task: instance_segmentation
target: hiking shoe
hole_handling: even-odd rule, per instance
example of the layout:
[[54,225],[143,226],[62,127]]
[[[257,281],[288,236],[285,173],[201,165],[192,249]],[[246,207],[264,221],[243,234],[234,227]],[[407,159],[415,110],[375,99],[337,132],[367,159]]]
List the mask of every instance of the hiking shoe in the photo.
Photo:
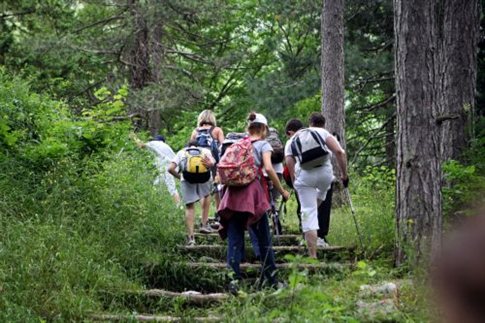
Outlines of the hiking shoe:
[[228,288],[228,292],[233,295],[236,296],[238,296],[239,290],[239,281],[235,280],[233,280],[229,283]]
[[212,233],[215,231],[207,224],[201,226],[199,231],[201,232],[199,233],[208,234]]
[[331,246],[325,241],[326,240],[322,238],[318,238],[317,241],[317,247],[329,248],[327,247]]
[[187,244],[185,245],[190,246],[194,246],[196,244],[195,239],[194,237],[188,237]]

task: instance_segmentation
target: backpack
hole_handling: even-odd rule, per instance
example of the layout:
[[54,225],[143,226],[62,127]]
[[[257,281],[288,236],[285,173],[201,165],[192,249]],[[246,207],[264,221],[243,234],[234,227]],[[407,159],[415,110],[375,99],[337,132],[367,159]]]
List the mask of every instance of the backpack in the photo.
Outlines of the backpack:
[[300,168],[308,170],[322,165],[329,159],[329,153],[324,140],[318,132],[307,127],[306,129],[302,129],[295,133],[291,143],[291,150],[293,155],[300,163]]
[[203,154],[201,148],[194,147],[190,147],[185,149],[185,161],[182,166],[182,172],[184,179],[188,182],[193,184],[198,183],[204,183],[210,180],[211,173],[208,168],[204,165],[203,160]]
[[211,151],[212,155],[216,161],[216,164],[219,160],[219,151],[217,142],[218,141],[213,138],[212,133],[215,127],[210,127],[212,128],[204,129],[205,128],[196,129],[197,134],[195,139],[197,142],[197,146],[209,149]]
[[247,134],[245,133],[240,133],[232,132],[227,134],[221,146],[221,156],[223,156],[228,147],[239,140],[243,139],[243,138],[247,137]]
[[218,165],[217,166],[217,170],[221,183],[228,186],[246,186],[256,179],[258,174],[258,169],[255,164],[253,153],[253,148],[251,140],[247,137],[237,141],[227,148]]
[[274,165],[275,164],[283,162],[284,158],[284,147],[280,139],[279,138],[278,131],[274,128],[270,128],[268,137],[266,139],[273,149],[273,151],[271,157],[271,161]]

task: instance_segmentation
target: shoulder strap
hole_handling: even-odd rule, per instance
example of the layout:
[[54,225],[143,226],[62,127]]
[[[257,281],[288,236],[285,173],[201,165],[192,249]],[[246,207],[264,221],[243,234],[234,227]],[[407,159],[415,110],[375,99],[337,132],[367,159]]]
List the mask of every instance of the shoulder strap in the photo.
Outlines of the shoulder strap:
[[316,141],[323,147],[325,147],[325,141],[322,137],[317,131],[310,129],[309,129],[312,135],[315,140]]

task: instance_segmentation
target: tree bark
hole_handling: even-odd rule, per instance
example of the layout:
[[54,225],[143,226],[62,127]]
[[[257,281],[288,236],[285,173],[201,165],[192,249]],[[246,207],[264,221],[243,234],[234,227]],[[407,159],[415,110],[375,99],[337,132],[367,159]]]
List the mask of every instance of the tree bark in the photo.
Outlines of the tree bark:
[[[322,82],[321,86],[322,96],[322,112],[326,120],[326,129],[337,138],[344,149],[346,148],[345,135],[344,89],[344,0],[323,0],[321,20],[321,62]],[[344,199],[342,190],[340,186],[336,186],[336,190],[334,194],[336,204],[341,205]],[[332,162],[336,178],[340,179],[341,173],[334,157]]]
[[396,122],[395,118],[391,116],[391,120],[388,121],[385,127],[385,140],[386,162],[387,166],[391,169],[395,169],[396,156],[396,152],[395,127]]
[[442,90],[440,116],[442,120],[441,124],[441,152],[443,161],[450,159],[458,159],[469,142],[472,117],[475,105],[477,70],[477,52],[479,36],[480,12],[479,0],[444,0],[443,9],[442,43],[440,48],[443,61],[441,65]]
[[395,58],[395,64],[397,99],[397,123],[398,127],[397,144],[397,160],[396,215],[397,235],[396,264],[400,265],[408,258],[415,264],[421,263],[427,256],[441,245],[442,215],[441,195],[440,130],[435,120],[438,109],[437,80],[437,41],[436,18],[437,0],[394,0]]

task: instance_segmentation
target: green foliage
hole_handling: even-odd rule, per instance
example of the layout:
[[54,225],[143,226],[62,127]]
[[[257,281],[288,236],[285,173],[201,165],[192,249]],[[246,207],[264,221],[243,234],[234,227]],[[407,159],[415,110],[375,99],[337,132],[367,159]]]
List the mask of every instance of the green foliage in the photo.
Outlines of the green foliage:
[[485,177],[477,172],[477,167],[474,165],[464,165],[459,162],[454,160],[450,160],[443,165],[443,170],[447,184],[447,185],[442,188],[445,215],[452,216],[454,211],[461,210],[477,205],[484,204],[483,192],[485,191]]
[[[394,207],[395,173],[393,169],[389,169],[385,167],[368,167],[363,177],[351,176],[350,191],[357,221],[361,232],[363,236],[364,250],[368,257],[381,256],[385,258],[391,258],[393,254],[395,222],[394,215]],[[333,244],[347,245],[352,244],[358,247],[359,241],[357,233],[350,208],[345,200],[345,205],[340,208],[332,210],[331,227],[329,234],[329,241]]]
[[138,152],[128,138],[130,128],[127,122],[112,121],[114,117],[124,114],[124,100],[128,91],[123,87],[115,94],[102,88],[96,93],[100,102],[81,117],[73,117],[61,103],[30,91],[28,83],[19,79],[0,74],[0,114],[4,116],[0,141],[0,224],[2,231],[0,246],[0,297],[0,321],[29,321],[42,319],[63,321],[80,320],[89,312],[98,311],[104,306],[100,291],[132,288],[141,284],[140,273],[147,260],[163,262],[173,254],[173,246],[181,241],[183,232],[182,211],[176,208],[164,187],[152,187],[155,172],[151,162],[153,157]]

